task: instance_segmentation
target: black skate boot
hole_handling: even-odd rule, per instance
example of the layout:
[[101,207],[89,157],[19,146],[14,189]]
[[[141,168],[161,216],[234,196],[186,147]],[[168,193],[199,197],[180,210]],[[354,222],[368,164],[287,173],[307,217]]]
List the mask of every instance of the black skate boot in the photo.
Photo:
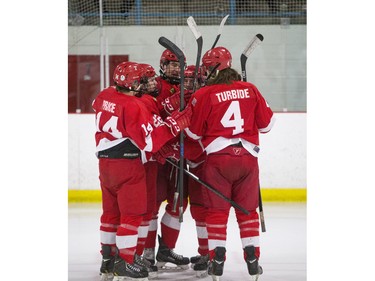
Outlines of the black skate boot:
[[248,271],[251,276],[253,281],[257,281],[259,277],[263,272],[263,270],[261,266],[260,266],[258,262],[258,258],[255,255],[255,247],[253,246],[246,246],[244,249],[245,254],[246,258],[246,262],[248,269]]
[[193,264],[197,263],[201,258],[203,256],[199,255],[197,255],[190,258],[190,263]]
[[115,259],[114,266],[114,277],[113,281],[133,280],[140,281],[148,281],[148,274],[147,270],[141,270],[143,269],[134,264],[130,264],[126,262],[122,259],[122,258],[118,257]]
[[151,264],[148,260],[143,257],[136,254],[135,255],[134,260],[134,264],[141,268],[142,268],[143,271],[147,271],[148,273],[148,278],[151,279],[156,278],[158,275],[158,270],[157,266]]
[[221,276],[223,275],[223,271],[225,259],[225,255],[226,251],[225,247],[216,247],[214,251],[215,251],[215,255],[212,261],[210,261],[208,268],[208,274],[212,276],[212,280],[217,281],[219,281],[219,276]]
[[203,278],[207,276],[208,272],[207,272],[209,261],[209,255],[205,255],[203,256],[198,256],[201,257],[197,260],[192,260],[196,262],[194,263],[192,263],[192,267],[196,274],[196,277],[201,278]]
[[102,245],[102,252],[101,250],[102,256],[102,263],[100,269],[100,280],[103,281],[112,281],[113,279],[113,272],[115,256],[111,256],[111,246],[107,245]]
[[155,248],[145,248],[143,254],[143,258],[147,260],[153,265],[155,265]]
[[[186,270],[189,268],[190,259],[181,255],[176,254],[173,250],[168,248],[165,244],[160,236],[158,234],[159,246],[158,251],[156,257],[157,262],[156,265],[159,269],[168,271],[173,270],[177,271]],[[167,263],[171,263],[175,265],[177,266],[166,266]]]

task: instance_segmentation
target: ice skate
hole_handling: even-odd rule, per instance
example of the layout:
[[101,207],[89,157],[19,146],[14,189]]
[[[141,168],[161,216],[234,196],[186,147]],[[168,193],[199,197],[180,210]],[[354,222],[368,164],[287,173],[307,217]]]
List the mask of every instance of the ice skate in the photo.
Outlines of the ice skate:
[[[196,275],[196,277],[200,278],[204,278],[207,277],[208,273],[209,256],[207,255],[203,256],[199,256],[199,258],[197,259],[193,259],[194,263],[191,264],[192,269],[195,271]],[[189,260],[192,261],[192,259]],[[196,257],[198,257],[197,255]]]
[[248,269],[248,271],[252,279],[250,280],[255,281],[257,281],[259,277],[263,272],[263,270],[261,266],[260,266],[258,262],[258,258],[255,255],[255,247],[253,246],[248,246],[244,248],[246,258],[246,262]]
[[192,265],[193,267],[193,264],[197,263],[201,258],[203,256],[199,255],[195,255],[197,256],[194,256],[190,258],[190,262]]
[[145,248],[143,254],[143,258],[147,260],[153,265],[155,265],[155,248]]
[[176,254],[173,250],[168,248],[165,244],[160,236],[158,236],[159,244],[159,248],[156,257],[157,262],[156,265],[158,268],[158,270],[165,271],[180,271],[187,270],[189,267],[190,259],[181,255]]
[[114,273],[113,271],[114,276],[113,281],[124,281],[128,280],[143,281],[148,281],[148,274],[147,270],[144,270],[138,266],[134,264],[129,264],[119,257],[115,259],[114,266]]
[[225,255],[226,251],[225,247],[216,247],[214,251],[215,253],[214,257],[212,258],[214,259],[209,262],[208,273],[209,275],[214,276],[222,276],[223,272],[224,265],[225,259]]
[[223,275],[223,271],[225,259],[225,255],[226,251],[225,247],[216,247],[214,251],[215,251],[215,255],[212,261],[209,262],[208,270],[208,274],[211,275],[213,281],[219,281],[221,276]]
[[113,273],[114,264],[115,256],[111,256],[111,246],[105,245],[103,245],[102,248],[102,257],[103,255],[102,263],[100,269],[100,280],[103,281],[112,281],[114,276]]
[[148,260],[143,257],[136,254],[135,255],[134,260],[134,264],[140,267],[148,272],[148,278],[151,279],[156,278],[158,275],[158,268],[154,265],[151,264]]

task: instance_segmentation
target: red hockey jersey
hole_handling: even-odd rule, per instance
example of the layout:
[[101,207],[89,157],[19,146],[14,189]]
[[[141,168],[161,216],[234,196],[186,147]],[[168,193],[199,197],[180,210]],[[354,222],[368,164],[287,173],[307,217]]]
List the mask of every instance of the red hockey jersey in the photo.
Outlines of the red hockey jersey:
[[241,142],[243,147],[249,151],[252,155],[257,156],[259,149],[259,133],[265,133],[269,131],[273,125],[274,120],[273,113],[271,109],[264,98],[255,86],[251,83],[239,81],[235,81],[231,84],[222,84],[206,86],[194,93],[190,101],[192,108],[192,113],[191,125],[185,131],[188,137],[197,140],[201,140],[207,154],[218,151],[230,145]]
[[96,132],[95,136],[97,152],[109,149],[129,139],[135,145],[142,151],[142,159],[145,163],[145,152],[156,152],[168,141],[174,137],[169,128],[163,121],[159,115],[153,114],[150,110],[140,98],[123,94],[116,91],[115,87],[109,87],[100,92],[93,102],[93,108],[96,114]]
[[164,79],[160,76],[156,78],[158,91],[158,96],[156,97],[157,101],[158,108],[159,108],[161,116],[164,118],[170,115],[165,112],[163,105],[162,104],[162,103],[165,99],[180,91],[179,89],[179,85],[174,85],[170,83]]

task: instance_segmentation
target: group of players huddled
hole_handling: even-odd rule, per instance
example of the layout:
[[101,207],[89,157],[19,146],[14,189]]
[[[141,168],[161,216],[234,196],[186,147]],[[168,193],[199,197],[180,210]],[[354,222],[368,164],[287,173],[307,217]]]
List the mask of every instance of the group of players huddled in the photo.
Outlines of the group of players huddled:
[[[231,204],[204,187],[192,177],[184,175],[183,200],[178,200],[176,209],[174,196],[179,181],[179,170],[169,162],[178,163],[180,156],[180,133],[184,133],[184,150],[185,168],[195,175],[211,185],[221,193],[246,209],[248,214],[235,208],[245,261],[250,275],[255,281],[263,271],[258,262],[260,256],[258,203],[259,193],[259,171],[257,158],[259,150],[259,133],[268,133],[274,122],[273,112],[257,88],[251,83],[241,81],[241,75],[232,67],[232,55],[225,47],[217,47],[205,52],[198,70],[193,64],[185,67],[183,83],[185,96],[181,99],[180,63],[175,54],[167,49],[163,51],[160,60],[160,75],[156,75],[155,69],[148,64],[127,61],[119,64],[113,72],[114,85],[102,90],[92,103],[96,118],[96,153],[99,160],[99,176],[102,194],[102,210],[100,232],[102,263],[100,270],[101,280],[149,280],[158,276],[158,271],[194,269],[198,278],[210,275],[216,281],[222,275],[226,256],[226,236],[228,218]],[[174,252],[180,230],[179,211],[182,201],[184,212],[190,204],[191,217],[195,220],[198,245],[197,256],[189,258]],[[160,234],[157,238],[159,209],[166,200],[165,211],[160,220]]]

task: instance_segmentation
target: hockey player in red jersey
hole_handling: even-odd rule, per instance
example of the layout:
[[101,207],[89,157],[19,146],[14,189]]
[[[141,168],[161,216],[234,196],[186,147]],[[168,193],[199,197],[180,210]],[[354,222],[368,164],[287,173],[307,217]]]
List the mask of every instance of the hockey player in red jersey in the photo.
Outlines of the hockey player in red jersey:
[[102,193],[102,210],[100,232],[101,251],[103,258],[101,269],[102,281],[114,275],[126,278],[133,278],[137,280],[146,280],[149,272],[135,263],[135,253],[137,244],[139,228],[142,221],[142,217],[147,211],[147,199],[146,176],[143,164],[152,153],[157,154],[164,144],[175,137],[185,128],[189,125],[191,115],[189,110],[174,113],[164,120],[159,116],[151,113],[145,105],[138,97],[143,69],[138,67],[136,63],[125,62],[118,65],[114,72],[113,78],[115,85],[107,88],[100,92],[93,102],[96,119],[96,153],[99,160],[99,176]]
[[[249,211],[249,216],[235,208],[235,213],[237,218],[245,261],[247,265],[249,273],[255,281],[262,272],[258,262],[260,256],[259,233],[259,217],[257,212],[259,193],[259,171],[257,158],[259,151],[259,133],[267,133],[271,128],[274,121],[273,112],[260,92],[253,84],[241,81],[238,72],[231,68],[232,57],[229,51],[223,47],[217,47],[206,52],[202,58],[203,70],[211,78],[206,82],[206,86],[194,93],[189,104],[193,112],[190,126],[185,131],[187,136],[202,143],[207,156],[202,168],[202,180],[213,186],[221,193]],[[222,275],[226,256],[226,235],[228,218],[231,204],[206,189],[203,190],[207,211],[206,221],[208,236],[209,257],[210,261],[208,272],[216,281]]]
[[[191,217],[195,220],[198,244],[198,251],[199,255],[189,258],[197,277],[203,277],[207,275],[208,257],[208,242],[206,224],[205,220],[206,216],[206,209],[204,206],[204,201],[202,193],[203,187],[195,180],[191,177],[187,177],[187,191],[189,199]],[[195,175],[201,178],[201,172],[206,155],[200,142],[190,140],[189,138],[185,138],[184,144],[185,148],[185,155],[186,161],[189,167],[189,171]],[[195,75],[196,65],[188,65],[184,72],[185,101],[188,103],[193,92],[204,86],[204,79],[200,68],[198,69],[196,78]]]
[[[143,257],[143,253],[150,223],[152,216],[156,208],[156,190],[157,176],[158,162],[150,160],[144,163],[145,172],[146,174],[147,196],[147,212],[143,215],[143,219],[138,230],[138,237],[135,258],[135,263],[146,268],[149,274],[148,278],[151,279],[158,277],[158,268]],[[157,89],[156,90],[157,83],[155,79],[156,74],[154,68],[148,64],[138,64],[138,68],[141,69],[142,75],[140,79],[140,91],[138,95],[152,114],[160,115],[159,110],[156,103]],[[178,147],[172,149],[169,144],[165,144],[156,154],[153,154],[152,158],[165,163],[164,157],[168,156],[171,157],[178,157],[179,153]]]
[[[157,90],[158,88],[158,93],[157,100],[160,108],[164,109],[165,111],[162,116],[164,117],[176,110],[179,110],[179,106],[180,78],[180,65],[179,61],[177,57],[174,53],[167,49],[163,51],[163,52],[160,58],[160,75],[156,79],[158,83]],[[173,95],[172,102],[168,103]]]
[[[178,254],[173,251],[177,241],[180,229],[179,214],[179,201],[177,204],[177,211],[173,212],[173,196],[176,189],[176,181],[178,173],[176,169],[167,162],[163,165],[159,165],[158,170],[157,193],[157,208],[150,223],[150,225],[144,253],[144,257],[152,262],[157,261],[157,266],[162,269],[188,269],[190,261],[188,258]],[[160,110],[160,114],[163,118],[174,112],[178,112],[180,108],[180,65],[178,59],[174,53],[166,49],[163,52],[160,58],[160,75],[157,79],[158,83],[158,88],[157,103]],[[156,237],[158,226],[158,214],[161,204],[165,199],[167,202],[165,212],[160,221],[161,235],[158,240],[159,246],[157,253],[155,253]],[[184,198],[183,209],[185,210],[187,206],[187,199],[186,192],[184,192]],[[169,267],[166,263],[171,263],[176,265],[176,267]],[[175,139],[178,143],[179,138]]]
[[[160,149],[157,153],[152,156],[157,161],[147,161],[144,165],[146,174],[147,190],[147,213],[143,216],[143,220],[139,229],[138,236],[138,241],[136,251],[136,261],[147,268],[149,272],[149,279],[156,278],[158,275],[158,268],[142,256],[144,251],[146,238],[147,238],[150,223],[153,214],[157,211],[158,207],[156,197],[157,199],[157,181],[158,163],[166,163],[165,158],[168,157],[178,161],[179,155],[179,145],[177,140],[173,139]],[[141,89],[140,87],[141,94],[140,98],[145,104],[151,113],[159,115],[161,110],[158,106],[156,98],[158,94],[157,87],[157,83],[155,79],[156,74],[154,68],[148,64],[138,64],[138,67],[144,68],[144,74],[141,78]]]

